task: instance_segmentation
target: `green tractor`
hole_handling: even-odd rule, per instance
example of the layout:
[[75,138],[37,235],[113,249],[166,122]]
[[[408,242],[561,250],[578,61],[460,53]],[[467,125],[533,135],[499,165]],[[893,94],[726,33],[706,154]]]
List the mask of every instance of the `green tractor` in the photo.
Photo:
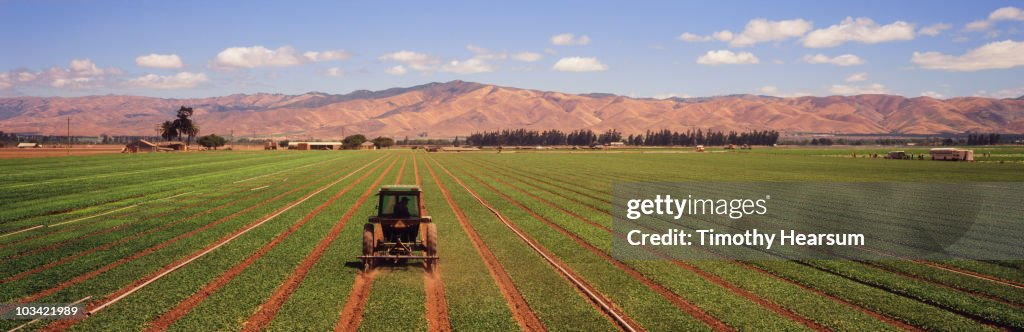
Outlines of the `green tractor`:
[[430,216],[425,216],[422,199],[422,192],[418,186],[406,185],[385,185],[378,190],[378,202],[376,215],[370,217],[363,230],[363,248],[361,257],[364,271],[369,271],[380,262],[402,263],[411,260],[423,260],[427,270],[432,272],[437,260],[437,234],[436,227]]

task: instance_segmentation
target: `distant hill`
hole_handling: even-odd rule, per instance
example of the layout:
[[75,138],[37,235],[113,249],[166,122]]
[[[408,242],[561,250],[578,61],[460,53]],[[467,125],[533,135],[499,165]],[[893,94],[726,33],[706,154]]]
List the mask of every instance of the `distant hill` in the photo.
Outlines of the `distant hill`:
[[910,134],[958,133],[967,131],[1024,133],[1024,99],[1000,99],[965,97],[941,100],[928,97],[909,98],[891,95],[870,95],[786,98],[750,95],[693,98],[639,99],[603,93],[575,94],[514,88],[459,81],[377,91],[360,90],[347,94],[309,93],[298,95],[270,94],[243,94],[197,99],[172,99],[115,95],[62,98],[23,97],[0,98],[0,130],[7,132],[64,134],[67,116],[73,116],[73,132],[80,135],[151,135],[158,123],[170,119],[180,105],[193,106],[203,133],[227,134],[232,129],[236,136],[265,135],[329,138],[355,133],[370,135],[450,137],[479,131],[511,128],[619,130],[625,133],[639,133],[651,129],[672,129],[709,128],[719,130],[773,129],[786,132],[897,133]]

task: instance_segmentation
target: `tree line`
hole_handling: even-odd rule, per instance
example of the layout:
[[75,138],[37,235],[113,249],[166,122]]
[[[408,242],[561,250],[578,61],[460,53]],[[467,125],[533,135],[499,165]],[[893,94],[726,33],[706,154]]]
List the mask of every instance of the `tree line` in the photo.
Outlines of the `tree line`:
[[637,146],[678,146],[743,144],[754,145],[772,145],[778,141],[779,135],[777,131],[763,130],[765,131],[729,132],[697,129],[679,132],[666,129],[655,131],[648,131],[642,134],[623,136],[622,132],[612,129],[598,135],[590,130],[575,130],[567,133],[556,129],[540,131],[523,129],[506,129],[498,131],[487,131],[475,133],[466,138],[466,144],[474,146],[533,146],[564,145],[587,146],[617,142]]

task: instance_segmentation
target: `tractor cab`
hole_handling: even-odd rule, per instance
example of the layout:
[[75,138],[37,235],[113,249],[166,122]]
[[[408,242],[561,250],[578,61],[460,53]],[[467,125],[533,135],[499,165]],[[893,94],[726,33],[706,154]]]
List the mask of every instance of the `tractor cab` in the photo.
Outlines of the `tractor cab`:
[[436,228],[430,216],[425,216],[422,199],[422,192],[418,186],[406,185],[386,185],[379,188],[376,214],[368,218],[368,223],[364,225],[363,242],[363,255],[358,257],[363,260],[364,269],[369,270],[378,261],[404,262],[410,259],[423,259],[428,270],[432,269],[437,258],[436,251]]

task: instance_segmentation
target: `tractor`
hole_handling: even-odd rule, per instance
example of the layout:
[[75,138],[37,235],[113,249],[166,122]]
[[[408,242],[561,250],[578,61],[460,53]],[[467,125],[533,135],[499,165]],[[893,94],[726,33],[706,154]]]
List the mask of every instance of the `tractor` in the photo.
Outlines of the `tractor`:
[[363,248],[361,257],[364,271],[369,271],[380,262],[402,263],[411,260],[423,260],[427,270],[432,272],[437,260],[437,235],[436,226],[429,215],[425,217],[421,190],[418,186],[408,185],[385,185],[379,189],[376,215],[369,217],[363,231]]

